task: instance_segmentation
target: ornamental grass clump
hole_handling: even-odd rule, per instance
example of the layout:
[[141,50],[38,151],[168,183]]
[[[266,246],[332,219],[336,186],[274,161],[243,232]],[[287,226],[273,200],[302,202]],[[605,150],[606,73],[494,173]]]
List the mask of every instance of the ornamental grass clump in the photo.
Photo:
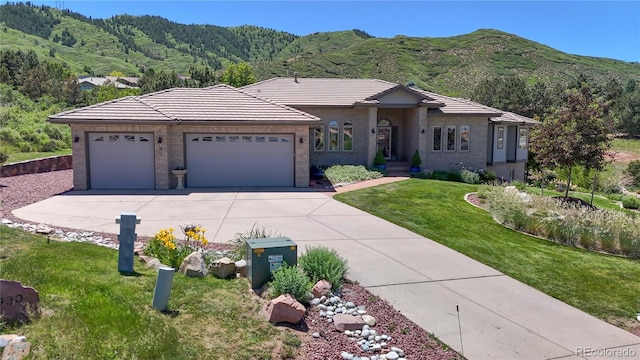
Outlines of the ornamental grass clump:
[[246,259],[246,248],[247,240],[252,239],[281,237],[282,235],[276,231],[268,230],[267,231],[264,227],[259,229],[255,223],[250,230],[244,233],[236,233],[233,239],[229,240],[228,242],[233,248],[229,256],[232,259],[236,261]]
[[332,284],[332,290],[339,289],[342,285],[348,268],[346,259],[342,258],[334,249],[330,249],[322,246],[312,247],[307,246],[304,254],[298,258],[299,265],[314,283],[320,280],[326,280]]
[[634,258],[640,258],[640,217],[626,214],[620,211],[604,210],[596,210],[549,197],[533,195],[521,193],[512,188],[494,187],[481,187],[477,194],[487,206],[495,219],[506,226],[564,244],[616,254],[620,254]]
[[272,273],[272,280],[269,284],[274,296],[276,297],[285,294],[290,294],[298,301],[304,304],[308,302],[310,292],[312,285],[309,278],[302,269],[297,266],[290,266],[285,263],[283,265]]
[[182,225],[181,229],[185,237],[183,241],[178,241],[174,233],[174,229],[171,227],[167,229],[161,229],[155,235],[147,244],[144,250],[144,254],[150,256],[157,258],[161,263],[170,266],[175,269],[179,267],[186,256],[197,250],[201,250],[209,243],[205,236],[206,229],[198,225]]

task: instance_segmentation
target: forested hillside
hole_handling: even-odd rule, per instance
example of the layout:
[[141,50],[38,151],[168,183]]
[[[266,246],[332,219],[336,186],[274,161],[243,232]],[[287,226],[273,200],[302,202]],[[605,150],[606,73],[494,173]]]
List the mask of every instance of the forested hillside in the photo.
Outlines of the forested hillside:
[[[52,131],[45,122],[47,114],[73,107],[88,105],[131,94],[145,93],[176,86],[205,86],[222,82],[238,85],[237,81],[257,81],[280,76],[364,78],[375,78],[418,87],[447,95],[469,98],[484,104],[532,117],[543,119],[562,103],[565,90],[586,82],[596,95],[604,98],[619,132],[640,134],[640,69],[640,64],[608,59],[571,55],[508,33],[487,29],[479,30],[469,34],[444,38],[422,38],[399,36],[392,38],[376,38],[359,29],[299,36],[285,32],[248,25],[229,28],[212,25],[184,25],[156,16],[138,16],[120,15],[107,19],[96,19],[66,10],[20,3],[0,5],[0,34],[2,46],[0,53],[0,127],[1,148],[8,152],[56,150],[70,145],[67,127]],[[123,91],[109,85],[81,93],[77,84],[77,76],[97,75],[140,76],[140,89]]]

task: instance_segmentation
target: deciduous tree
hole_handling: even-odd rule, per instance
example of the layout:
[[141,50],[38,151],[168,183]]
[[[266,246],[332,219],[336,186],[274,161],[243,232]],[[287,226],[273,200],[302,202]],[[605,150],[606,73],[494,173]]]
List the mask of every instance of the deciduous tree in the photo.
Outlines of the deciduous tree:
[[242,62],[243,63],[234,64],[230,65],[221,75],[220,80],[221,83],[227,84],[235,87],[239,87],[251,84],[256,81],[252,68],[246,63]]
[[612,128],[612,123],[607,115],[607,109],[603,99],[595,97],[585,82],[579,89],[572,89],[568,91],[566,103],[532,131],[530,149],[535,155],[535,159],[545,168],[552,169],[560,167],[567,169],[568,175],[565,193],[567,198],[571,182],[571,171],[573,166],[580,165],[584,166],[586,170],[594,169],[599,170],[604,166],[606,150],[610,147],[610,140],[608,135]]

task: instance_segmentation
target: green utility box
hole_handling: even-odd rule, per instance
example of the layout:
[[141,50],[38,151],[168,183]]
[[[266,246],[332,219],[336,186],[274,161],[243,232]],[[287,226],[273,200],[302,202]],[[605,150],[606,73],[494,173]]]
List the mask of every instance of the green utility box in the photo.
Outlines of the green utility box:
[[285,263],[290,266],[297,266],[297,245],[290,239],[286,237],[280,237],[278,238],[270,238],[248,239],[246,244],[247,262],[247,276],[253,289],[259,288],[272,279],[272,272],[280,267]]

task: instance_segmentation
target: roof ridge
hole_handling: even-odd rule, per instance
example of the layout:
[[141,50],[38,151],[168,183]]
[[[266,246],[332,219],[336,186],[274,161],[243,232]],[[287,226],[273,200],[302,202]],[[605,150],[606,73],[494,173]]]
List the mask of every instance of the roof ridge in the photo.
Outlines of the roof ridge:
[[302,115],[316,120],[320,119],[320,118],[316,116],[286,105],[278,103],[272,100],[255,95],[242,90],[242,89],[230,86],[228,87],[232,89],[243,94],[254,98],[277,106],[287,110],[295,112]]
[[[262,84],[279,79],[284,79],[284,77],[275,77],[271,78],[257,82],[250,84],[242,86],[235,89],[242,89],[251,87]],[[217,85],[221,85],[223,84],[219,84]],[[224,85],[226,85],[225,83]],[[216,86],[215,84],[214,86]]]
[[81,110],[91,109],[102,106],[112,103],[120,102],[129,99],[134,99],[138,96],[130,95],[125,97],[110,100],[91,105],[85,107],[81,107],[72,109],[59,113],[52,115],[48,116],[51,117],[55,117],[69,114],[74,113]]
[[163,93],[172,92],[181,88],[177,88],[173,87],[175,88],[166,89],[146,94],[134,97],[134,101],[135,100],[144,105],[166,117],[171,120],[179,120],[175,115],[170,113],[147,101],[146,98],[150,98],[154,95]]

